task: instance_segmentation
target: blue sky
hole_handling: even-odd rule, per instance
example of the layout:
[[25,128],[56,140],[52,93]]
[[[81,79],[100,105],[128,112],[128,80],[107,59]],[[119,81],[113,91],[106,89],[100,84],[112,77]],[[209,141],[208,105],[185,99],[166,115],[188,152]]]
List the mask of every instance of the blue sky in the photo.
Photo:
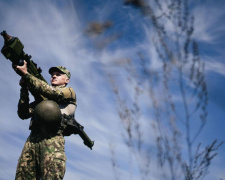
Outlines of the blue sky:
[[[108,81],[107,74],[111,72],[120,83],[124,90],[122,93],[129,97],[130,86],[123,77],[126,73],[121,70],[122,62],[126,63],[127,59],[137,58],[137,52],[141,50],[152,58],[151,63],[153,69],[159,69],[160,63],[155,59],[156,55],[150,44],[151,31],[147,19],[140,15],[137,9],[122,5],[122,0],[94,0],[63,0],[41,0],[37,1],[13,0],[6,1],[0,0],[0,31],[6,30],[11,35],[18,36],[25,46],[25,52],[32,55],[33,59],[43,70],[43,75],[48,82],[50,78],[48,71],[49,67],[61,65],[68,67],[72,75],[70,85],[76,91],[78,102],[78,107],[76,111],[76,119],[84,126],[87,133],[96,143],[91,152],[82,142],[79,136],[66,137],[66,144],[67,166],[65,180],[75,179],[92,180],[107,179],[111,180],[115,179],[111,164],[110,143],[114,146],[119,166],[119,173],[122,179],[131,179],[130,171],[133,171],[132,180],[140,179],[137,168],[129,166],[129,154],[122,137],[123,130],[117,113],[116,100]],[[199,0],[191,2],[192,12],[195,17],[195,30],[193,36],[199,44],[201,58],[205,63],[205,72],[209,96],[208,110],[209,114],[207,124],[199,139],[204,144],[210,143],[215,139],[224,140],[225,95],[225,64],[224,60],[225,54],[224,50],[225,44],[225,11],[225,0]],[[1,53],[0,58],[1,65],[0,69],[1,91],[0,100],[1,104],[0,113],[0,179],[5,180],[14,179],[17,162],[29,132],[29,120],[21,121],[17,115],[17,105],[19,97],[19,78],[11,68],[11,63],[4,58]],[[210,173],[205,180],[225,178],[225,162],[225,146],[221,146],[210,168]],[[90,38],[85,33],[89,23],[94,21],[104,22],[112,21],[113,25],[100,36]],[[158,179],[157,168],[153,160],[151,179]],[[102,48],[97,45],[104,40],[112,40]],[[3,47],[3,40],[0,39],[0,46]],[[114,41],[109,37],[115,37]],[[141,99],[145,105],[145,99]],[[150,141],[155,139],[151,136]]]

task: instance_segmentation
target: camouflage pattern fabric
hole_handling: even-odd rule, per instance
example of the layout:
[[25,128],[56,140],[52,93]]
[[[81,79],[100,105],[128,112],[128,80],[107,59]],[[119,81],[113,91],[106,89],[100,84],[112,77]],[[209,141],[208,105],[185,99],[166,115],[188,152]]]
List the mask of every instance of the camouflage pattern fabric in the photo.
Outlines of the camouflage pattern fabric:
[[34,137],[30,136],[26,142],[24,146],[23,150],[18,162],[16,174],[16,180],[34,180],[38,179],[47,180],[56,180],[63,179],[65,173],[66,165],[66,158],[64,150],[64,147],[65,141],[63,136],[55,136],[51,138],[47,139],[44,139],[39,136]]
[[57,86],[51,86],[45,82],[40,80],[32,75],[28,73],[24,76],[24,78],[27,83],[30,90],[38,94],[42,95],[50,100],[53,100],[57,102],[69,102],[75,104],[76,104],[76,97],[75,93],[73,89],[69,87]]
[[61,66],[56,66],[58,67],[52,67],[49,69],[49,73],[52,74],[56,69],[56,71],[60,71],[65,74],[66,74],[69,79],[70,79],[71,75],[71,74],[65,67]]
[[[31,127],[31,133],[26,142],[18,162],[16,174],[16,180],[31,180],[35,179],[50,180],[54,180],[63,179],[65,171],[66,165],[66,158],[64,149],[64,145],[65,141],[63,136],[59,133],[50,134],[47,136],[43,136],[37,123],[33,123]],[[76,96],[74,91],[72,88],[60,86],[51,86],[28,73],[23,77],[23,78],[32,92],[43,95],[45,97],[50,100],[56,101],[57,103],[61,103],[76,104]],[[21,88],[20,99],[18,105],[18,114],[21,119],[27,119],[33,116],[34,112],[37,102],[29,103],[29,94],[26,86]]]

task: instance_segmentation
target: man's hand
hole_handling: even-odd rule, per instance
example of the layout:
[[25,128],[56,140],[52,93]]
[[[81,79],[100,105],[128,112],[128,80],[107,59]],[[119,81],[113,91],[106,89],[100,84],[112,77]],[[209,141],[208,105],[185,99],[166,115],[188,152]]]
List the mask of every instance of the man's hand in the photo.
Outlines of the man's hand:
[[28,73],[27,68],[27,63],[24,59],[24,65],[22,66],[20,66],[13,64],[12,65],[13,68],[18,75],[22,76]]

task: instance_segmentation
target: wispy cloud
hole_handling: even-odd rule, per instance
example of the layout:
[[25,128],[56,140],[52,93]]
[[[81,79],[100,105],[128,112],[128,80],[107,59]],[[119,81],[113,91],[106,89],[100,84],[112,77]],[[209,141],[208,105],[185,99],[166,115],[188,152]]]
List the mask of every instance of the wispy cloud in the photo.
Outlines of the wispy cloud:
[[193,13],[193,14],[195,18],[195,22],[194,26],[195,26],[194,32],[194,36],[197,40],[201,42],[213,44],[215,43],[222,42],[221,36],[225,35],[224,34],[225,26],[221,21],[224,17],[225,16],[224,12],[219,9],[225,6],[225,4],[221,2],[220,1],[217,5],[213,2],[206,1],[205,3],[200,4],[194,8]]
[[207,68],[205,68],[208,73],[213,72],[215,72],[222,75],[223,76],[225,76],[225,70],[224,72],[225,67],[225,64],[223,62],[215,61],[209,61],[205,62],[206,66],[205,67]]
[[[76,118],[85,128],[85,130],[91,139],[95,140],[95,145],[92,151],[85,146],[79,136],[66,137],[67,169],[65,179],[101,179],[114,179],[110,158],[109,142],[116,144],[115,146],[121,179],[127,179],[132,171],[132,167],[126,167],[129,162],[129,152],[127,148],[124,144],[124,140],[120,133],[123,131],[115,106],[115,99],[108,81],[107,73],[111,73],[120,80],[121,84],[125,91],[123,93],[129,95],[131,85],[125,79],[126,73],[121,71],[131,59],[138,59],[137,52],[144,52],[145,56],[151,58],[151,69],[156,70],[161,67],[161,63],[158,59],[157,55],[152,45],[152,37],[151,30],[141,22],[139,22],[137,15],[126,13],[130,9],[121,7],[119,2],[109,3],[100,6],[96,6],[91,9],[94,17],[85,16],[85,18],[77,15],[78,10],[72,0],[60,2],[50,1],[25,1],[21,0],[10,3],[6,1],[0,1],[0,27],[6,29],[10,35],[14,35],[19,37],[25,46],[26,53],[31,54],[34,60],[43,70],[44,77],[48,80],[49,78],[48,70],[51,66],[64,65],[71,71],[72,77],[69,85],[74,88],[77,94],[78,103],[78,107],[76,111]],[[0,54],[1,65],[0,69],[1,93],[0,98],[1,102],[0,115],[0,140],[1,144],[0,151],[0,177],[3,179],[14,179],[17,161],[22,150],[25,141],[29,133],[29,120],[25,121],[20,120],[17,115],[17,105],[19,97],[19,77],[12,71],[10,61],[6,61],[4,57]],[[83,35],[87,24],[93,19],[103,22],[116,16],[112,29],[121,30],[124,35],[113,43],[118,46],[111,49],[107,47],[100,50],[97,50],[90,46],[90,41]],[[212,10],[215,16],[210,19],[207,18],[207,8],[200,7],[195,9],[197,27],[195,33],[196,38],[202,41],[211,42],[218,40],[219,34],[214,35],[215,32],[220,32],[225,29],[223,25],[210,31],[210,29],[218,23],[217,19],[221,19],[222,14]],[[225,76],[223,62],[215,62],[208,61],[206,64],[206,70],[211,71],[216,71]],[[152,173],[153,179],[158,179],[157,172],[157,167],[154,162],[152,169]],[[142,116],[142,124],[147,128],[149,125],[149,117]],[[149,141],[153,142],[153,131],[148,134],[143,135],[150,140]],[[133,179],[139,179],[139,173],[135,171]],[[147,99],[141,99],[142,104],[148,104]],[[119,17],[120,12],[123,16],[120,20]],[[0,47],[3,43],[0,39]]]

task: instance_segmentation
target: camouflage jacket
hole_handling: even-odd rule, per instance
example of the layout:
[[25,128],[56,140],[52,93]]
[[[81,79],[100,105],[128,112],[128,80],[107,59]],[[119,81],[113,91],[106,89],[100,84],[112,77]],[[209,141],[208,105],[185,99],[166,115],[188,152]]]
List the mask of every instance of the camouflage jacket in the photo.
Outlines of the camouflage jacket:
[[76,106],[76,96],[75,92],[71,87],[59,86],[52,86],[41,80],[28,73],[22,78],[24,78],[27,85],[26,87],[22,87],[21,90],[20,97],[18,105],[18,114],[21,119],[27,119],[33,116],[34,109],[38,102],[35,101],[31,103],[29,103],[29,96],[28,89],[33,92],[37,94],[39,94],[50,100],[52,100],[56,102],[60,105],[67,104],[72,104]]

